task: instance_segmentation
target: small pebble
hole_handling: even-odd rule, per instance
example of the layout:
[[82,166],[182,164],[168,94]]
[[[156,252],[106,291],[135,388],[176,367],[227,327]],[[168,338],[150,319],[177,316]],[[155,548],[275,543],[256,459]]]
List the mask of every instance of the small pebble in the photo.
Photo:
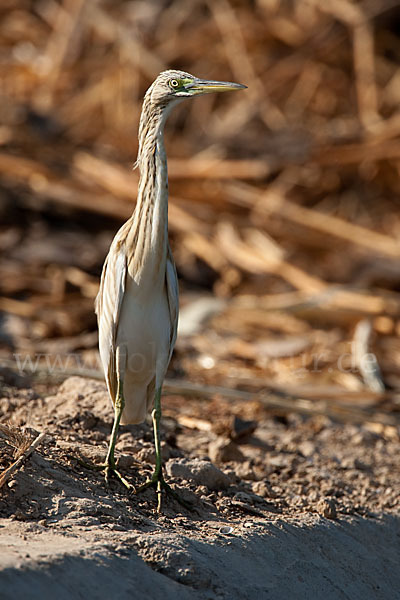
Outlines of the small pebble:
[[317,508],[318,513],[322,516],[328,519],[332,519],[333,520],[337,518],[336,504],[334,500],[330,498],[324,498],[318,503]]
[[228,535],[232,533],[233,531],[233,527],[229,526],[224,526],[219,529],[219,533],[226,535]]
[[208,461],[181,458],[179,459],[170,459],[166,464],[166,471],[169,477],[175,477],[188,480],[193,481],[198,485],[204,486],[211,490],[216,491],[226,489],[230,486],[231,482],[224,472]]
[[234,499],[237,501],[249,504],[252,504],[253,502],[253,498],[248,494],[244,492],[240,491],[234,495]]
[[273,492],[270,484],[264,481],[257,481],[252,484],[252,491],[256,494],[264,498],[275,498],[276,496],[277,495]]
[[221,437],[216,440],[211,441],[209,445],[208,452],[210,458],[212,462],[216,463],[220,463],[234,461],[238,461],[240,462],[244,460],[244,455],[236,444],[232,441]]

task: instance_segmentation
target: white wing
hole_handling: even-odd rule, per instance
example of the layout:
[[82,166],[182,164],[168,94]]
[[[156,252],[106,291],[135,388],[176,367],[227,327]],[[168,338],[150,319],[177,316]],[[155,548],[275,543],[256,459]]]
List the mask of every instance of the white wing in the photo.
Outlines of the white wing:
[[178,282],[175,264],[173,259],[171,250],[168,243],[166,266],[166,282],[168,303],[169,307],[171,328],[170,339],[170,351],[168,360],[168,364],[171,358],[176,340],[177,334],[178,317],[179,309],[179,297]]
[[127,261],[125,248],[125,244],[121,243],[118,233],[111,246],[103,267],[99,292],[95,302],[95,311],[98,317],[99,339],[99,345],[100,355],[107,384],[111,398],[114,402],[117,389],[116,354],[116,339],[118,322],[125,291],[127,266]]

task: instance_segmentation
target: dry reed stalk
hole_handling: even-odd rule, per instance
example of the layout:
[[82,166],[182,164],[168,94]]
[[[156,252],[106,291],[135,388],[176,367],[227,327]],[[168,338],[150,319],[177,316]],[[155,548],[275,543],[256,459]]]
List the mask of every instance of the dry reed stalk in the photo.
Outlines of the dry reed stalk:
[[23,463],[40,444],[44,439],[46,435],[45,433],[38,434],[36,438],[32,439],[24,434],[16,430],[16,428],[0,425],[0,433],[3,438],[17,450],[16,459],[11,465],[0,474],[0,490],[4,485],[21,466]]

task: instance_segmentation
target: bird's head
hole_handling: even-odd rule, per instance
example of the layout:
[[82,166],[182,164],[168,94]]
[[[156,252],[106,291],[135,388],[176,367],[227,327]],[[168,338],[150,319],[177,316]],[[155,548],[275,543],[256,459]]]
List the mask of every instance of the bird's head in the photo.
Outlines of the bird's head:
[[146,92],[146,97],[154,104],[173,104],[178,101],[183,99],[214,92],[234,91],[246,88],[246,86],[236,83],[216,81],[200,79],[186,72],[175,70],[169,70],[160,73],[154,82]]
[[153,83],[148,89],[145,95],[139,126],[139,140],[138,157],[135,165],[140,166],[147,151],[153,152],[154,142],[154,136],[150,135],[151,130],[155,134],[162,132],[165,121],[172,107],[184,99],[213,92],[218,92],[239,90],[247,87],[236,83],[215,81],[200,79],[188,73],[177,70],[169,70],[160,73]]

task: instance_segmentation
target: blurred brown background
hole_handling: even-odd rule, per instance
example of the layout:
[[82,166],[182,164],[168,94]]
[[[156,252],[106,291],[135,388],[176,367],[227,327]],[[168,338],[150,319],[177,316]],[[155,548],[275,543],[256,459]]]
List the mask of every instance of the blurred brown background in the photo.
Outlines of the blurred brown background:
[[186,101],[170,116],[166,132],[170,182],[170,236],[181,284],[181,331],[170,373],[171,378],[251,392],[258,399],[267,388],[306,411],[332,410],[343,417],[367,410],[378,424],[392,424],[399,407],[395,391],[400,379],[400,219],[399,215],[400,117],[400,2],[391,0],[352,2],[348,0],[161,1],[3,0],[0,9],[0,207],[1,213],[0,328],[1,359],[5,367],[23,371],[68,372],[98,369],[96,324],[93,309],[102,264],[114,234],[134,208],[138,173],[132,169],[137,149],[137,128],[143,94],[160,70],[175,67],[205,78],[237,81],[248,86],[245,92]]

